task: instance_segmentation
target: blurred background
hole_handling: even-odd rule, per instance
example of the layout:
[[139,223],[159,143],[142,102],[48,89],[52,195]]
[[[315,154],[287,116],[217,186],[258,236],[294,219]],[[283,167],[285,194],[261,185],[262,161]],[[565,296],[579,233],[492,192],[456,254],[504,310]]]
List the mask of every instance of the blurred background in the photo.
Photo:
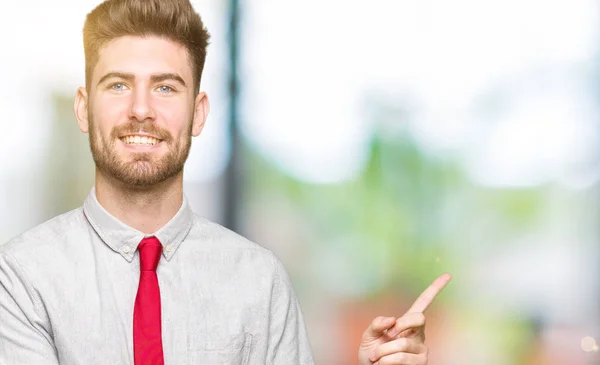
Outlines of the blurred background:
[[[442,272],[451,272],[453,280],[428,310],[427,343],[431,349],[429,365],[566,365],[600,364],[599,288],[600,86],[600,3],[592,0],[453,0],[383,0],[361,1],[323,0],[199,1],[192,1],[213,35],[201,88],[209,94],[213,108],[203,135],[195,139],[185,172],[185,191],[196,212],[228,227],[275,252],[288,269],[301,303],[317,364],[355,364],[360,335],[376,315],[402,316],[423,289]],[[0,243],[62,212],[78,207],[92,186],[94,168],[86,135],[80,134],[71,109],[77,87],[84,84],[82,29],[86,14],[101,2],[96,0],[33,0],[0,5],[0,67],[5,86],[0,89]]]

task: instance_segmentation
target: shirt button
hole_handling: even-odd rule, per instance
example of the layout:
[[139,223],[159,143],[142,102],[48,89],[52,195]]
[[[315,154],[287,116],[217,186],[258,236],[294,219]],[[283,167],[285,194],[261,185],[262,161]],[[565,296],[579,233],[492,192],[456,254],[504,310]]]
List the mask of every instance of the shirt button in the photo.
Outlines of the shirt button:
[[130,250],[129,246],[126,246],[122,249],[124,253],[129,253],[130,251]]
[[166,252],[171,252],[172,249],[170,245],[167,245],[165,248]]

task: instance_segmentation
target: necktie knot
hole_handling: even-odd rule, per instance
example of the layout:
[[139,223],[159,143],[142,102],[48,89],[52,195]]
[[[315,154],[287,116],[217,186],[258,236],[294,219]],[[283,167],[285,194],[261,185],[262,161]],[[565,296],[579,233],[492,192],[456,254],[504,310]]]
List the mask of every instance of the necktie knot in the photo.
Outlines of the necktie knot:
[[138,246],[138,248],[140,259],[140,271],[156,271],[161,256],[162,250],[162,246],[160,242],[157,237],[151,236],[153,237],[147,237],[142,240]]

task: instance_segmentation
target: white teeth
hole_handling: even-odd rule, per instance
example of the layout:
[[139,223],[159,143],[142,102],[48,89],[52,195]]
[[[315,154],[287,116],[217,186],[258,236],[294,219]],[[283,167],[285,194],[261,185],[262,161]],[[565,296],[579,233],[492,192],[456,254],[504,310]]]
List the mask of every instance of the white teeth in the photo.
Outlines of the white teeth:
[[127,144],[148,145],[154,145],[160,142],[161,141],[152,137],[144,136],[135,136],[129,135],[131,136],[126,136],[121,139]]

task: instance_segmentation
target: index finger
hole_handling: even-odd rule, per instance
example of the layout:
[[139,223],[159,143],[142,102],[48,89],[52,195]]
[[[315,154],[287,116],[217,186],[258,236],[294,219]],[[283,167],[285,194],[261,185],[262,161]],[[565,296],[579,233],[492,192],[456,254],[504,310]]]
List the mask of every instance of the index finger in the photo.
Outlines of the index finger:
[[407,313],[417,312],[422,313],[426,310],[436,297],[443,288],[447,285],[451,278],[450,274],[446,273],[438,277],[417,299],[410,308]]

